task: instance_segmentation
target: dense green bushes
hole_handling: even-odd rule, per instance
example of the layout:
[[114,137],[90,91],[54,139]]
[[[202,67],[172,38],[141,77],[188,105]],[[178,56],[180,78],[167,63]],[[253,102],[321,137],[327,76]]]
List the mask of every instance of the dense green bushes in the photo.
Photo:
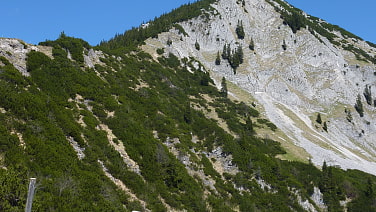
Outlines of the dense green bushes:
[[[349,209],[373,210],[376,196],[374,192],[375,177],[358,171],[344,171],[334,167],[326,167],[321,171],[311,164],[281,160],[275,157],[286,152],[277,141],[256,137],[255,129],[261,127],[277,130],[275,125],[261,117],[258,111],[243,102],[234,102],[226,98],[227,86],[224,78],[221,92],[216,88],[208,72],[192,58],[180,59],[172,54],[160,57],[156,63],[149,55],[139,51],[129,55],[123,55],[120,60],[109,57],[101,60],[105,65],[96,65],[94,69],[83,69],[79,60],[70,61],[62,43],[50,41],[49,45],[53,46],[53,60],[40,52],[29,52],[27,66],[31,76],[25,78],[4,58],[0,73],[0,105],[6,112],[0,114],[0,166],[7,169],[0,168],[0,210],[23,210],[28,176],[37,177],[39,185],[33,205],[37,211],[63,211],[67,209],[75,211],[116,211],[143,210],[141,203],[129,197],[106,177],[98,160],[102,161],[111,175],[123,182],[138,199],[146,202],[147,208],[154,211],[167,211],[163,201],[177,210],[204,211],[210,208],[214,211],[229,211],[238,208],[242,211],[303,211],[297,200],[294,190],[304,199],[308,199],[316,187],[320,187],[330,211],[341,208],[340,203],[345,197],[352,198]],[[100,129],[99,124],[107,125],[116,137],[114,143],[123,144],[129,157],[139,165],[141,175],[131,171],[119,153],[108,143],[108,133]],[[231,158],[227,166],[240,171],[235,174],[226,173],[221,176],[213,165],[216,159],[207,155],[219,146],[222,150],[221,158]],[[80,161],[67,139],[67,135],[71,137],[84,149],[85,157]],[[216,183],[209,187],[198,175],[190,175],[186,167],[199,171]],[[209,112],[215,112],[226,124],[230,132],[225,131],[216,121],[205,116]],[[177,152],[177,157],[164,144],[174,138],[180,139],[173,144]],[[21,147],[19,137],[11,131],[21,133],[26,148]],[[183,164],[180,159],[188,156],[191,163]],[[79,41],[64,36],[62,40]],[[260,188],[260,182],[265,182],[265,189]],[[196,142],[192,142],[193,136],[197,136]],[[77,123],[81,117],[84,123]],[[76,100],[77,94],[83,97]],[[212,106],[216,111],[209,111]]]
[[83,66],[84,64],[84,59],[83,55],[84,51],[84,48],[88,49],[91,47],[90,46],[87,42],[80,39],[66,36],[64,32],[62,32],[57,40],[53,41],[47,41],[39,43],[39,45],[50,46],[54,47],[55,48],[54,55],[55,56],[59,54],[57,51],[61,48],[70,53],[73,60],[75,60],[79,65]]

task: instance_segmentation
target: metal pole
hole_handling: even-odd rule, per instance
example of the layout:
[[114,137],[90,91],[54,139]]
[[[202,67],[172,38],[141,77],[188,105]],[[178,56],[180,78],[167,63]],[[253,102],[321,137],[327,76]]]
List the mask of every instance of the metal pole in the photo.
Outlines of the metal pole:
[[29,184],[27,200],[25,210],[25,212],[31,212],[33,199],[34,195],[35,186],[36,180],[36,178],[30,178],[30,182]]

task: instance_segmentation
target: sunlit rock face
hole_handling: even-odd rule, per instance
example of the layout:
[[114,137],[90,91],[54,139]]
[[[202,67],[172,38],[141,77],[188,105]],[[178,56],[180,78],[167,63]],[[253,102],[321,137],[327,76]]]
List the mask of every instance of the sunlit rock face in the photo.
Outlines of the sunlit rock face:
[[[374,104],[368,105],[363,94],[366,87],[370,88],[371,93],[376,93],[376,69],[373,63],[357,60],[353,53],[345,50],[341,45],[335,45],[326,38],[317,33],[311,32],[306,28],[302,28],[294,34],[289,26],[284,24],[281,16],[271,4],[264,0],[247,0],[243,5],[241,1],[218,0],[207,14],[185,22],[179,23],[188,35],[185,35],[175,28],[156,37],[148,39],[142,49],[156,56],[155,49],[160,48],[165,48],[165,54],[172,53],[181,58],[188,57],[193,57],[205,66],[220,89],[222,76],[239,88],[251,94],[262,108],[266,117],[271,120],[288,139],[283,139],[277,135],[269,135],[281,142],[291,142],[298,146],[303,147],[309,154],[313,163],[320,166],[325,161],[331,165],[338,165],[344,169],[357,169],[371,173],[376,175],[376,116]],[[220,65],[215,64],[217,53],[221,55],[224,45],[230,45],[231,49],[242,48],[244,55],[244,62],[236,69],[236,73],[227,61],[222,59]],[[371,57],[375,56],[376,49],[370,46],[366,42],[353,38],[348,38],[335,30],[334,34],[338,36],[337,41],[350,44],[367,52]],[[358,95],[360,95],[364,110],[364,117],[360,117],[354,107]],[[245,34],[244,39],[239,39],[236,30],[238,23],[242,23]],[[321,124],[316,122],[316,117],[319,112],[323,120]],[[242,97],[233,94],[233,97],[246,102]],[[253,40],[254,50],[248,48]],[[194,46],[197,42],[200,46],[199,50]],[[272,3],[278,8],[283,8],[276,3]],[[169,46],[167,41],[172,41]]]

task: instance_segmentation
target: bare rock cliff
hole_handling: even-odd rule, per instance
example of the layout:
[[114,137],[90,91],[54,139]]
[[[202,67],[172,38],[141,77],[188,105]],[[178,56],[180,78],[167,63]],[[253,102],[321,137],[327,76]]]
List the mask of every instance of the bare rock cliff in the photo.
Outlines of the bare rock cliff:
[[[320,166],[325,160],[328,164],[340,166],[345,169],[359,169],[376,175],[376,118],[374,105],[368,105],[363,94],[366,87],[370,88],[371,93],[375,93],[376,68],[374,64],[357,60],[356,55],[340,46],[335,45],[326,38],[317,33],[310,32],[307,28],[303,28],[295,33],[284,23],[275,7],[283,8],[275,2],[269,3],[264,0],[247,0],[244,5],[239,1],[220,0],[211,6],[214,8],[202,16],[179,24],[185,29],[186,35],[175,29],[161,34],[156,38],[148,39],[142,49],[156,56],[155,49],[161,48],[182,58],[187,57],[194,57],[205,66],[220,88],[220,79],[224,77],[239,88],[251,94],[263,108],[265,116],[278,126],[281,132],[287,136],[288,140],[282,138],[278,134],[270,136],[282,142],[289,142],[303,148],[311,155],[311,161]],[[244,53],[244,62],[234,72],[227,60],[222,60],[220,65],[215,64],[216,55],[222,53],[223,46],[229,44],[232,49],[242,48]],[[375,57],[376,49],[361,40],[343,35],[339,32],[334,31],[338,40],[361,49],[368,53],[371,57]],[[360,117],[354,108],[358,95],[360,95],[364,109],[364,117]],[[239,22],[243,23],[245,35],[244,39],[239,39],[236,33],[236,27]],[[319,112],[324,122],[319,124],[315,120]],[[254,50],[249,49],[249,44],[254,41]],[[200,45],[199,51],[196,47],[195,42]],[[241,100],[246,101],[239,96],[233,96]],[[167,41],[172,41],[169,46]]]

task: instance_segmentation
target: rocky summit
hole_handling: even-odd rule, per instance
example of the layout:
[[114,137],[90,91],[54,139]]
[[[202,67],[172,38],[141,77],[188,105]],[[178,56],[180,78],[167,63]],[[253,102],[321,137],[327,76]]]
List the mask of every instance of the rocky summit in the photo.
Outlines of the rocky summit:
[[374,95],[376,78],[376,45],[319,18],[311,16],[282,0],[203,0],[184,5],[145,24],[140,25],[94,47],[82,39],[71,37],[63,33],[55,41],[47,40],[36,45],[28,44],[18,39],[0,38],[0,211],[22,211],[26,207],[29,178],[37,178],[32,208],[36,211],[376,211],[376,100]]
[[[325,161],[329,164],[347,169],[357,169],[376,174],[376,152],[375,139],[376,127],[375,106],[373,101],[367,102],[365,92],[368,88],[372,100],[372,92],[375,88],[376,69],[374,61],[376,49],[356,36],[352,37],[339,29],[325,28],[328,24],[324,21],[310,16],[302,11],[300,15],[310,22],[295,33],[281,16],[281,11],[293,14],[294,8],[283,1],[252,0],[248,1],[217,1],[212,6],[212,10],[207,12],[208,16],[202,16],[179,23],[186,33],[182,35],[175,27],[168,32],[162,33],[156,38],[150,38],[142,48],[155,56],[155,48],[166,48],[166,53],[171,52],[181,58],[194,57],[208,69],[217,86],[221,88],[220,79],[224,77],[233,84],[235,90],[239,89],[247,92],[259,106],[267,118],[277,125],[284,135],[275,133],[269,136],[282,143],[290,143],[303,148],[315,164],[320,165]],[[227,60],[223,60],[219,66],[215,64],[217,53],[221,54],[224,45],[230,45],[233,49],[241,47],[244,53],[244,62],[236,69],[236,73]],[[354,107],[356,103],[359,94],[365,111],[363,117],[359,115]],[[242,23],[245,37],[240,39],[236,31],[238,23]],[[308,25],[315,25],[335,38],[329,38]],[[230,95],[235,99],[246,101],[248,97],[239,96],[234,90]],[[373,61],[369,61],[357,52],[365,52]],[[316,121],[318,113],[323,118],[322,124]],[[195,48],[196,41],[200,46],[200,51]],[[166,44],[169,39],[173,42],[170,46]],[[327,127],[323,129],[324,121]],[[252,49],[248,48],[252,42]]]

